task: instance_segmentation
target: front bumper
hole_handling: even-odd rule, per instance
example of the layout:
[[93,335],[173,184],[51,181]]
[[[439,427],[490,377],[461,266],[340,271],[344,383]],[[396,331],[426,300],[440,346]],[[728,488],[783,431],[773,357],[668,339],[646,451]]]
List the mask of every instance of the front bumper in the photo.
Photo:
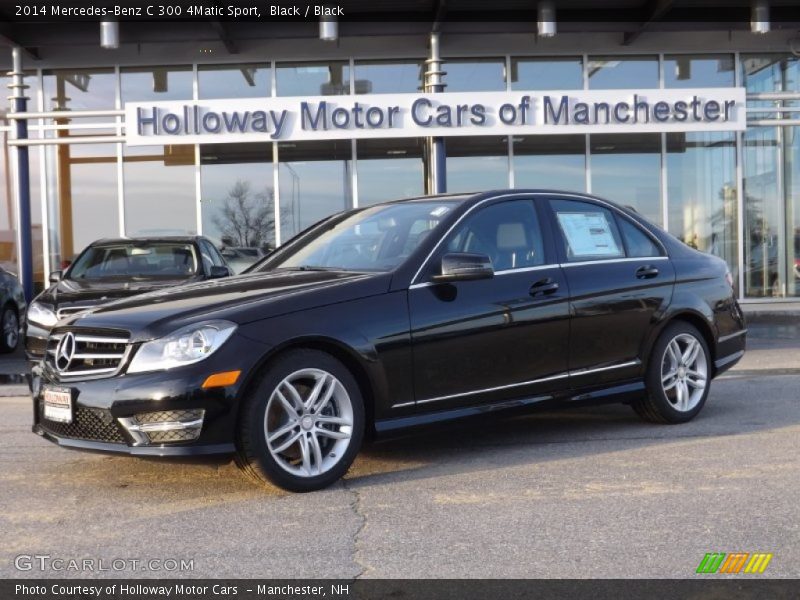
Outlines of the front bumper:
[[[234,443],[240,396],[259,359],[266,352],[266,346],[235,334],[232,338],[212,356],[196,364],[167,371],[118,375],[113,377],[83,381],[61,382],[42,362],[35,365],[32,372],[33,432],[63,447],[91,451],[144,456],[185,456],[232,453],[235,449]],[[43,415],[43,386],[55,386],[69,391],[72,397],[72,423],[66,424],[48,420]],[[211,373],[240,369],[241,373],[235,385],[203,389],[202,384]],[[164,428],[153,427],[153,421],[160,421]],[[166,435],[165,430],[176,435]]]

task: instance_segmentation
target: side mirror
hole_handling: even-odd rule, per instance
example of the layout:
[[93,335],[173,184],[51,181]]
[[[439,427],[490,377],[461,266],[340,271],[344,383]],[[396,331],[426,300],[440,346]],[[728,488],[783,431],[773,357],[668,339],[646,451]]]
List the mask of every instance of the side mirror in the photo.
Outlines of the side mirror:
[[491,260],[487,255],[471,253],[451,253],[443,256],[441,262],[441,274],[433,276],[433,281],[442,283],[446,282],[465,281],[493,278],[494,272]]
[[221,278],[229,276],[232,274],[231,270],[226,266],[211,266],[210,269],[209,278],[213,279],[216,278]]
[[62,278],[63,272],[59,270],[60,271],[54,271],[49,274],[49,282],[52,283],[58,283]]

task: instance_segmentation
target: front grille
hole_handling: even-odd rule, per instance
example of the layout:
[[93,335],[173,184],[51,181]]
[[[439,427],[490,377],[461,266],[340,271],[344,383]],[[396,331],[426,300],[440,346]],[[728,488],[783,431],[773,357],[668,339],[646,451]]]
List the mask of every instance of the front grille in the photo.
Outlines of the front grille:
[[[109,376],[116,374],[121,368],[129,348],[128,341],[128,334],[124,332],[101,332],[74,330],[62,330],[53,332],[48,339],[46,353],[46,364],[63,380]],[[61,339],[70,334],[74,337],[74,347],[69,361],[63,356],[59,356],[58,352]]]
[[166,431],[155,431],[147,433],[151,443],[164,443],[190,441],[197,439],[199,432],[199,428],[194,428],[192,429]]
[[50,421],[44,418],[43,410],[40,403],[39,421],[42,428],[56,436],[74,439],[118,443],[126,443],[122,433],[116,421],[107,410],[83,407],[76,407],[72,423],[63,423]]

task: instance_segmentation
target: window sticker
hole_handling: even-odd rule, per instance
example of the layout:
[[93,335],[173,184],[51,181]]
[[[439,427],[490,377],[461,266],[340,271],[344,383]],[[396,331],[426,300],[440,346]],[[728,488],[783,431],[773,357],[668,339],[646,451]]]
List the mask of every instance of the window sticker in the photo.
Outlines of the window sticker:
[[573,257],[621,256],[623,254],[615,239],[605,213],[601,212],[557,212],[558,220],[567,241]]
[[450,209],[449,207],[445,206],[440,206],[430,211],[430,215],[434,217],[441,217],[447,213]]

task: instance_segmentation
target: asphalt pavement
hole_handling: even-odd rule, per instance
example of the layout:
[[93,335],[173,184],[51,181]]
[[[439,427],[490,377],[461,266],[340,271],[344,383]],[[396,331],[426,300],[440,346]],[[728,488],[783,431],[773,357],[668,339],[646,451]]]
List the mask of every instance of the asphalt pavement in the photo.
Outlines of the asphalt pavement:
[[[30,399],[16,394],[0,398],[0,532],[0,577],[434,577],[677,577],[692,577],[706,552],[768,552],[774,555],[764,575],[736,575],[740,577],[800,577],[800,459],[800,335],[793,320],[751,329],[748,354],[736,369],[714,382],[706,408],[692,423],[676,426],[642,424],[628,407],[619,405],[546,412],[461,425],[371,445],[361,453],[346,479],[328,490],[299,496],[253,485],[229,463],[176,463],[88,454],[60,449],[30,433]],[[144,570],[132,560],[193,561],[191,571]],[[92,569],[77,571],[53,568],[53,559],[94,560]],[[40,570],[34,556],[48,555],[46,570]],[[115,558],[126,565],[118,571],[111,566]]]

